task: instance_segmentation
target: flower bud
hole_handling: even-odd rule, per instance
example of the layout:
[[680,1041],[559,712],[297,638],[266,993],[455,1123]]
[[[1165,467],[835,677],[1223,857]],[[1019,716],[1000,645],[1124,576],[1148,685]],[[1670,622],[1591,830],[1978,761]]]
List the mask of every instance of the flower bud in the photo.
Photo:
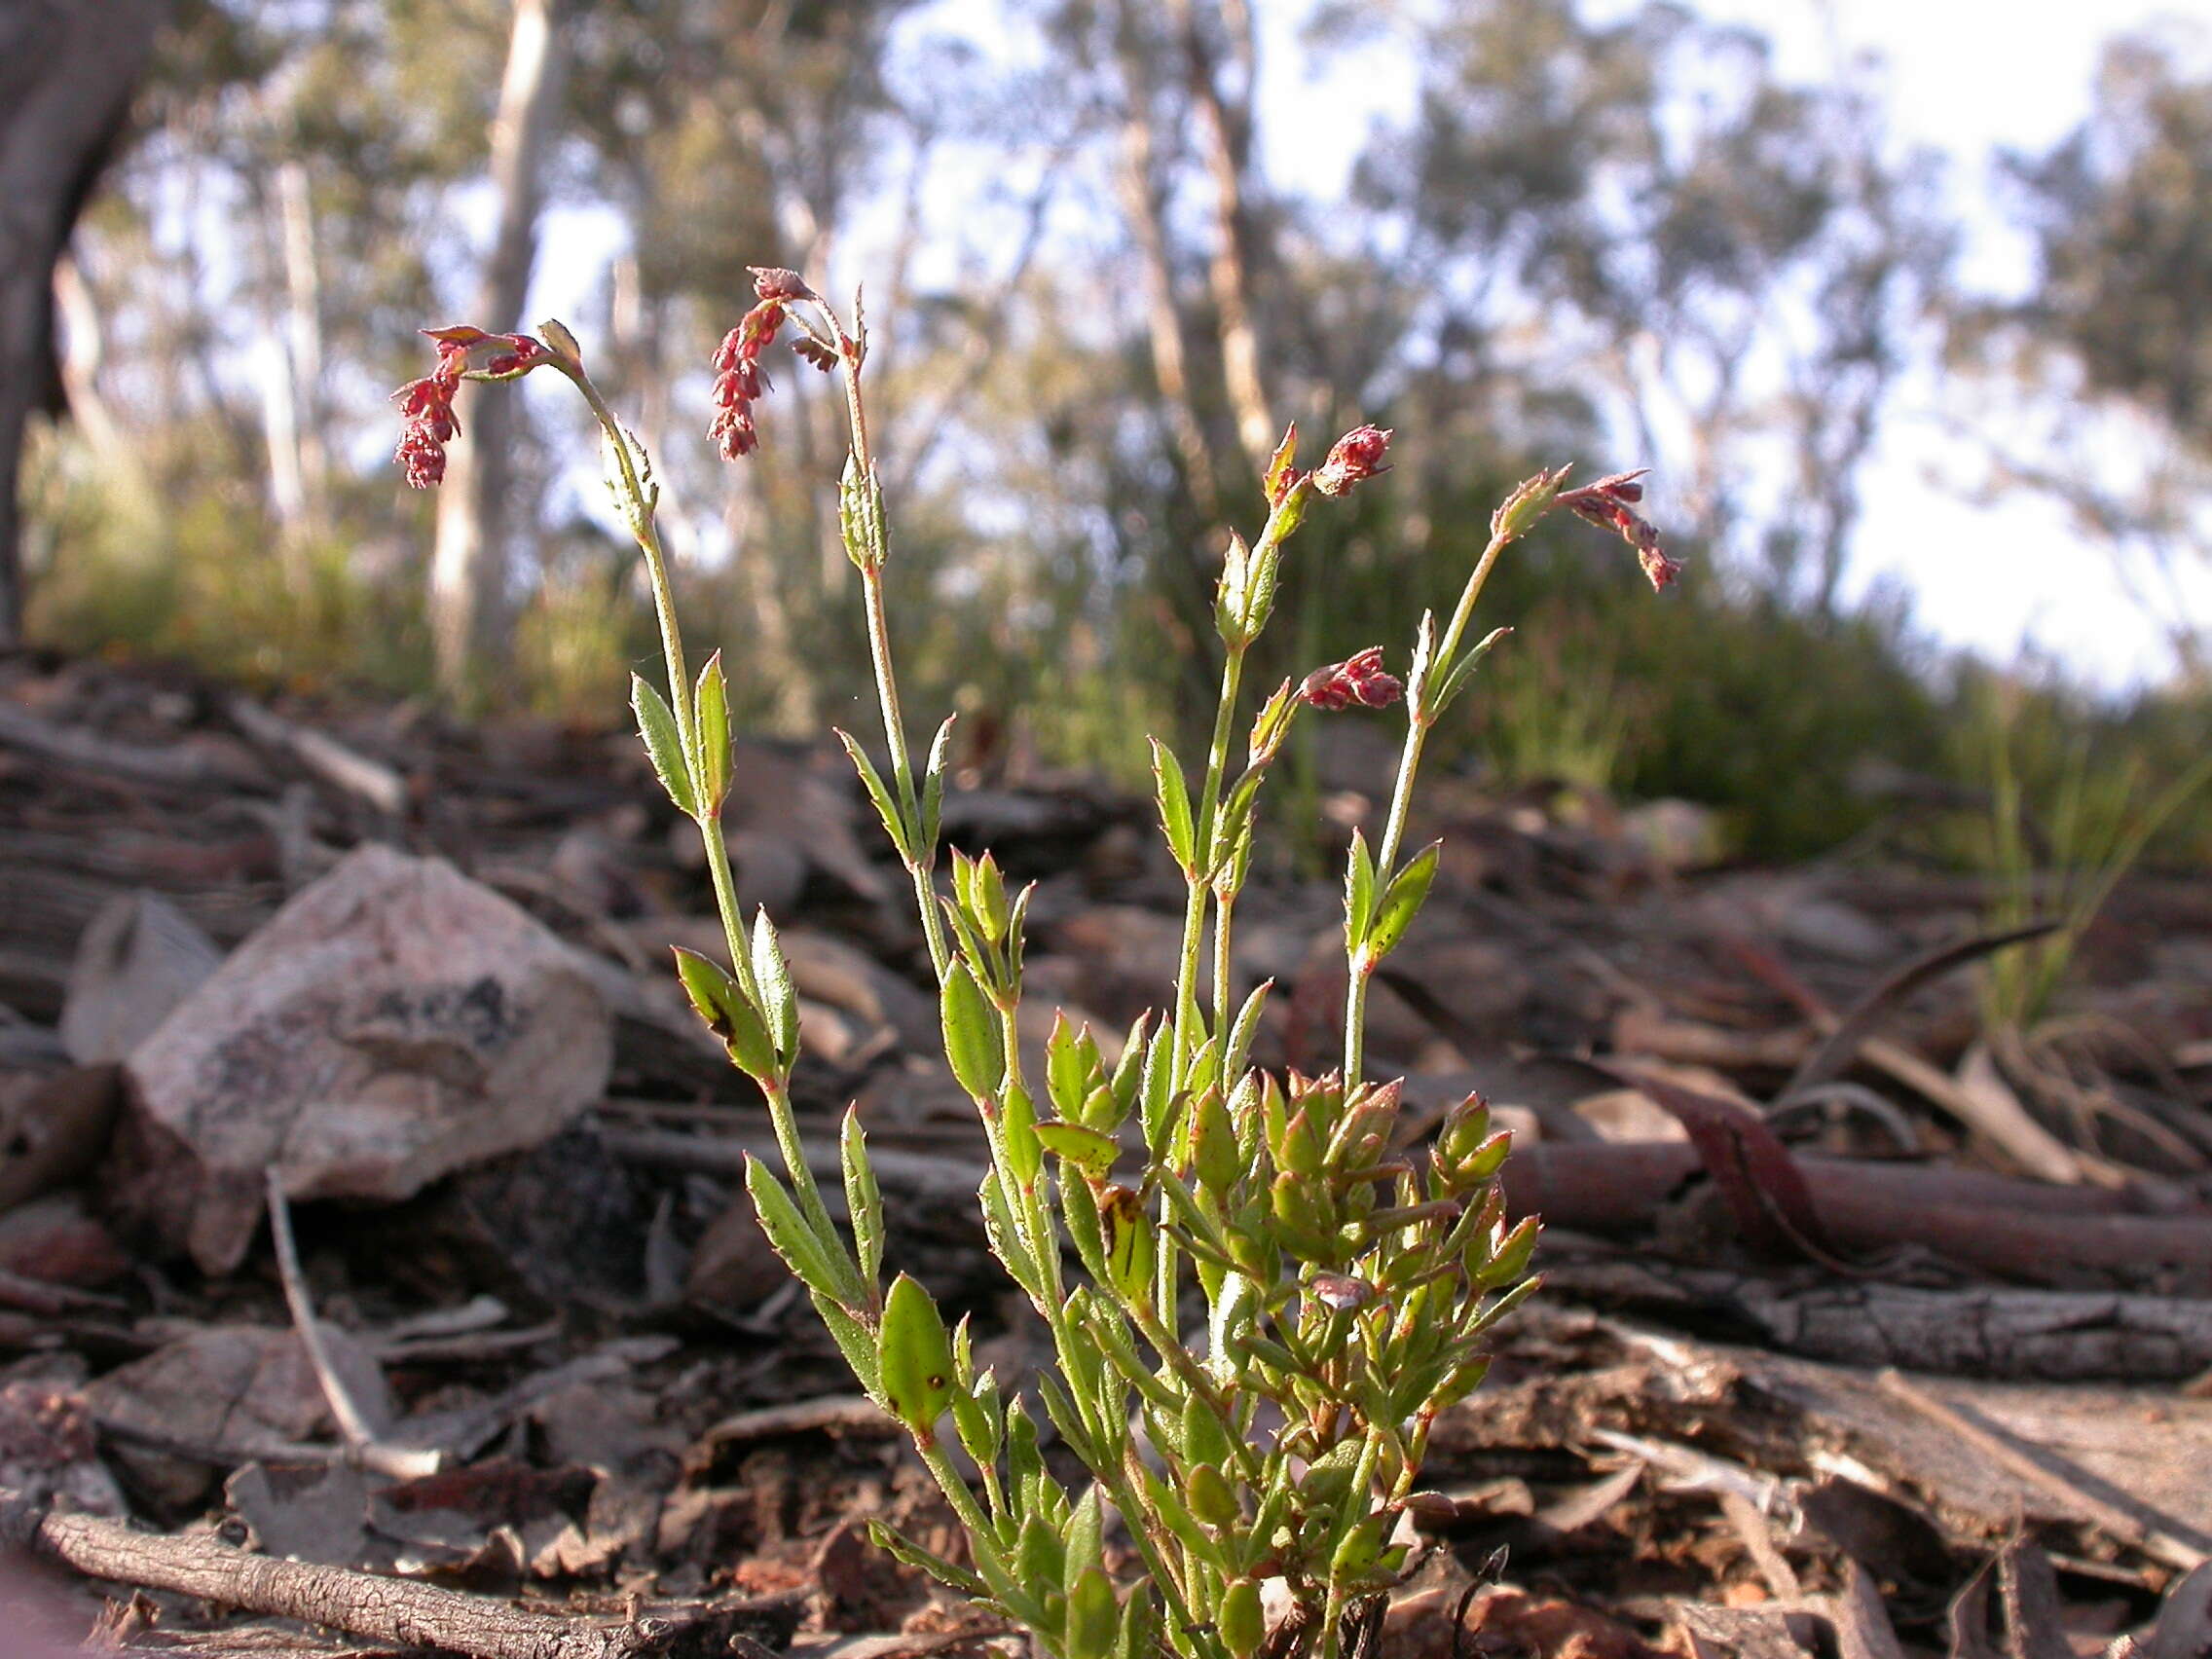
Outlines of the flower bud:
[[1316,670],[1305,680],[1298,695],[1308,704],[1325,711],[1338,711],[1355,705],[1368,708],[1383,708],[1397,701],[1403,693],[1403,682],[1382,669],[1382,647],[1374,645],[1345,661]]
[[1363,424],[1340,438],[1321,466],[1312,475],[1313,487],[1324,496],[1341,497],[1362,482],[1389,469],[1382,461],[1393,431]]

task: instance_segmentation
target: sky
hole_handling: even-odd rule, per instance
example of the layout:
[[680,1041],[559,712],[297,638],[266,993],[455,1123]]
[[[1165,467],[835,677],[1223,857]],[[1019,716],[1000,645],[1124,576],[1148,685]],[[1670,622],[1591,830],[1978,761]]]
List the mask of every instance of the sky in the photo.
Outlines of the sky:
[[[2046,150],[2087,114],[2100,49],[2112,35],[2155,28],[2212,58],[2212,0],[1695,0],[1707,18],[1754,26],[1773,41],[1778,70],[1788,80],[1825,81],[1862,53],[1879,57],[1898,139],[1936,147],[1950,157],[1950,187],[1967,235],[1959,271],[1965,284],[1993,292],[2019,291],[2031,269],[2026,243],[2004,223],[1996,159],[2001,149]],[[1924,366],[1901,381],[1863,481],[1863,513],[1844,587],[1849,600],[1879,584],[1901,584],[1913,597],[1915,621],[1932,638],[2009,664],[2028,652],[2055,660],[2077,681],[2121,693],[2167,679],[2175,662],[2158,624],[2126,593],[2100,549],[2077,540],[2058,505],[2018,493],[1990,505],[1971,498],[1985,470],[1984,451],[1957,424],[1961,406]],[[1337,196],[1374,123],[1409,109],[1418,66],[1386,44],[1343,53],[1323,65],[1301,37],[1312,0],[1261,0],[1260,165],[1270,186],[1314,200]],[[554,255],[564,246],[606,243],[607,226],[550,226],[535,292],[557,312],[591,266]],[[943,0],[916,21],[1018,51],[996,27],[996,0]],[[2183,572],[2183,605],[2200,631],[2212,631],[2212,562]],[[1594,18],[1627,13],[1641,0],[1584,0]],[[1650,504],[1663,524],[1668,503],[1659,478]]]
[[[1998,212],[1995,158],[2001,149],[2046,150],[2087,114],[2100,49],[2110,36],[2156,27],[2212,53],[2212,0],[1697,0],[1705,17],[1753,26],[1773,40],[1778,71],[1788,80],[1825,81],[1862,53],[1879,56],[1898,137],[1942,149],[1951,159],[1951,187],[1968,235],[1961,278],[1973,287],[2017,291],[2029,272],[2028,252]],[[1903,383],[1865,478],[1864,512],[1845,591],[1856,598],[1877,582],[1901,582],[1914,597],[1917,622],[1936,639],[2009,663],[2028,650],[2059,660],[2078,679],[2119,692],[2165,679],[2174,659],[2160,629],[2125,592],[2097,549],[2077,542],[2057,505],[2018,496],[1989,506],[1969,498],[1982,468],[1981,452],[1939,420],[1944,391],[1925,369]],[[1306,6],[1263,3],[1262,155],[1271,178],[1320,196],[1334,192],[1373,119],[1407,107],[1415,70],[1381,49],[1313,76],[1297,35]],[[2200,566],[2185,577],[2186,606],[2199,628],[2212,629],[2212,567]],[[1587,13],[1602,19],[1633,9],[1629,0],[1588,0]],[[1653,493],[1654,512],[1665,515],[1663,479]]]

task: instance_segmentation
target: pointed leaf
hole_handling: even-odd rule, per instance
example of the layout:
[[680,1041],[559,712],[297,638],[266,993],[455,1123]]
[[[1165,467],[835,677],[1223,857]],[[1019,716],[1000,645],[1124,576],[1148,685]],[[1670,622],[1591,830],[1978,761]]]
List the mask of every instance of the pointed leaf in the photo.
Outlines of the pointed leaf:
[[762,1014],[774,1043],[776,1052],[787,1071],[798,1052],[798,1030],[795,989],[776,932],[763,906],[756,911],[750,951],[755,981],[760,1000]]
[[1346,869],[1346,941],[1355,950],[1367,934],[1373,906],[1376,872],[1362,830],[1354,829],[1348,849]]
[[1431,706],[1423,712],[1438,716],[1461,694],[1481,661],[1512,629],[1500,626],[1463,653],[1445,676]]
[[947,716],[938,730],[928,753],[922,789],[920,833],[914,851],[917,862],[929,863],[936,848],[940,821],[945,770],[949,754],[949,744],[957,713]]
[[1195,830],[1185,776],[1171,750],[1157,738],[1150,740],[1157,800],[1166,839],[1179,867],[1188,875],[1196,872]]
[[673,802],[685,816],[699,817],[698,801],[686,764],[683,747],[674,714],[660,692],[640,676],[632,674],[632,704],[651,765]]
[[1393,877],[1377,908],[1373,925],[1362,944],[1361,955],[1370,966],[1389,954],[1402,940],[1425,899],[1437,867],[1442,842],[1431,842]]
[[957,1592],[978,1600],[988,1600],[991,1592],[980,1577],[913,1542],[881,1520],[869,1519],[868,1530],[871,1542],[903,1565],[918,1569]]
[[1225,1077],[1237,1077],[1244,1071],[1273,981],[1270,978],[1257,986],[1248,996],[1232,1025],[1223,1056],[1222,1069]]
[[879,1382],[886,1402],[893,1415],[917,1436],[927,1437],[949,1405],[953,1389],[953,1360],[949,1336],[932,1297],[912,1276],[903,1273],[896,1278],[886,1298],[878,1341]]
[[840,1160],[849,1219],[863,1282],[871,1293],[879,1281],[885,1238],[880,1190],[868,1157],[857,1106],[848,1106],[840,1131]]
[[902,814],[892,794],[864,749],[855,738],[842,729],[836,729],[835,734],[846,751],[902,862],[910,865],[914,860]]
[[820,1236],[808,1226],[780,1180],[760,1161],[749,1156],[746,1161],[746,1184],[764,1235],[785,1262],[809,1289],[826,1298],[841,1303],[848,1291],[847,1276],[830,1255]]
[[1110,1580],[1098,1567],[1087,1567],[1077,1575],[1068,1592],[1065,1639],[1059,1649],[1067,1659],[1111,1659],[1120,1623],[1119,1608]]
[[1110,1136],[1073,1123],[1048,1122],[1035,1124],[1033,1132],[1047,1150],[1068,1162],[1091,1179],[1103,1179],[1120,1154],[1119,1144]]
[[812,1292],[809,1297],[846,1362],[869,1397],[879,1408],[883,1407],[875,1339],[871,1333],[837,1302],[818,1292]]
[[695,1011],[722,1042],[733,1062],[753,1080],[764,1085],[780,1080],[784,1074],[767,1027],[731,977],[711,959],[681,946],[675,948],[680,979]]
[[730,779],[731,746],[725,679],[719,648],[708,660],[698,678],[694,695],[694,737],[698,749],[694,775],[699,779],[702,809],[710,816],[719,812],[727,794]]
[[944,984],[940,998],[942,1039],[947,1059],[963,1089],[977,1101],[994,1099],[1003,1080],[1004,1060],[998,1016],[964,961],[955,964]]

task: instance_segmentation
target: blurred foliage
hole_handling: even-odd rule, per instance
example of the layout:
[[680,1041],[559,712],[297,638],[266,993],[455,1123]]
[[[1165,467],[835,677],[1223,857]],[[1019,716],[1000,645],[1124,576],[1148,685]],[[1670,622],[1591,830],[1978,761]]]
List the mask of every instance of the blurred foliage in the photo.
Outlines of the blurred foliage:
[[[882,461],[896,520],[890,580],[916,702],[961,706],[970,764],[1075,762],[1141,776],[1140,733],[1211,706],[1209,589],[1229,529],[1263,517],[1246,439],[1254,398],[1304,427],[1308,462],[1360,417],[1398,427],[1392,477],[1301,537],[1259,683],[1411,635],[1420,597],[1456,591],[1503,492],[1540,465],[1654,464],[1652,510],[1691,573],[1655,602],[1621,545],[1562,523],[1513,550],[1486,596],[1484,622],[1511,621],[1449,761],[1511,781],[1554,781],[1710,802],[1746,852],[1790,856],[1848,842],[1892,809],[1864,787],[1868,764],[1985,790],[1987,757],[1961,745],[1982,682],[1928,647],[1894,596],[1844,602],[1865,464],[1933,317],[1947,326],[1951,360],[2004,388],[2041,384],[2062,363],[2087,396],[2123,402],[2174,437],[2164,473],[2066,496],[2081,524],[2109,540],[2155,523],[2166,558],[2184,557],[2203,507],[2212,351],[2212,90],[2152,42],[2115,47],[2083,130],[2010,168],[2043,278],[2020,304],[1960,300],[1938,168],[1889,131],[1870,70],[1813,86],[1783,79],[1762,37],[1659,0],[1594,19],[1570,0],[1314,9],[1299,50],[1353,75],[1366,55],[1408,79],[1411,104],[1371,133],[1341,196],[1268,177],[1254,133],[1252,14],[1217,0],[867,1],[618,0],[564,12],[573,50],[542,253],[608,391],[656,455],[667,538],[701,605],[700,645],[726,648],[739,718],[790,732],[852,721],[867,659],[833,525],[840,417],[828,383],[780,358],[753,462],[724,468],[703,439],[707,353],[744,306],[747,264],[792,264],[845,290],[866,278]],[[65,306],[74,422],[39,442],[27,477],[35,632],[57,645],[183,653],[229,673],[424,689],[428,508],[392,476],[384,391],[426,364],[414,327],[446,320],[483,255],[486,142],[512,14],[500,0],[190,0],[144,92],[140,136],[78,240],[79,302]],[[583,427],[564,403],[519,400],[512,616],[515,701],[570,719],[620,719],[623,673],[651,654],[646,602],[606,515]],[[2120,709],[2040,682],[2023,689],[2061,728],[2162,777],[2193,759],[2207,710],[2202,679]],[[2146,856],[2212,845],[2205,812],[2186,806]],[[2066,473],[2045,454],[2006,456],[2000,481],[2047,488]],[[1953,826],[1921,850],[1986,864]],[[2043,801],[2060,783],[2025,765],[2021,798]]]

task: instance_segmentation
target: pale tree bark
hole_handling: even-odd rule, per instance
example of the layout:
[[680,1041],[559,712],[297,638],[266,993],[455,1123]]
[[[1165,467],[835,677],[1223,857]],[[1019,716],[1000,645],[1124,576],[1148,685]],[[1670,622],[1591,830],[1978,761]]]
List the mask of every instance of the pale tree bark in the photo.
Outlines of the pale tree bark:
[[[476,676],[497,667],[507,646],[504,531],[515,394],[482,396],[483,387],[468,384],[457,403],[457,416],[468,440],[454,448],[439,501],[430,581],[430,612],[439,682],[449,694],[464,693]],[[498,205],[495,238],[468,321],[497,331],[519,327],[536,253],[542,168],[569,66],[570,45],[564,0],[517,0],[506,66],[491,135],[491,182]]]
[[1192,388],[1184,323],[1177,296],[1153,109],[1154,79],[1143,30],[1147,8],[1133,0],[1123,0],[1116,32],[1116,51],[1124,85],[1125,108],[1123,126],[1123,183],[1126,211],[1145,273],[1145,302],[1149,348],[1170,433],[1200,514],[1210,523],[1220,523],[1221,508],[1211,457]]
[[77,214],[126,118],[131,95],[167,8],[159,0],[106,0],[95,6],[72,0],[0,0],[0,649],[19,642],[22,614],[18,476],[21,445],[30,414],[55,405],[53,287],[55,273]]
[[1188,83],[1213,193],[1213,244],[1208,264],[1209,290],[1215,306],[1225,384],[1244,457],[1254,471],[1264,471],[1277,439],[1255,315],[1255,275],[1259,252],[1247,202],[1257,67],[1257,46],[1253,17],[1244,0],[1223,0],[1218,13],[1236,70],[1235,86],[1225,85],[1223,66],[1205,19],[1189,0],[1171,0],[1171,10],[1182,36]]

